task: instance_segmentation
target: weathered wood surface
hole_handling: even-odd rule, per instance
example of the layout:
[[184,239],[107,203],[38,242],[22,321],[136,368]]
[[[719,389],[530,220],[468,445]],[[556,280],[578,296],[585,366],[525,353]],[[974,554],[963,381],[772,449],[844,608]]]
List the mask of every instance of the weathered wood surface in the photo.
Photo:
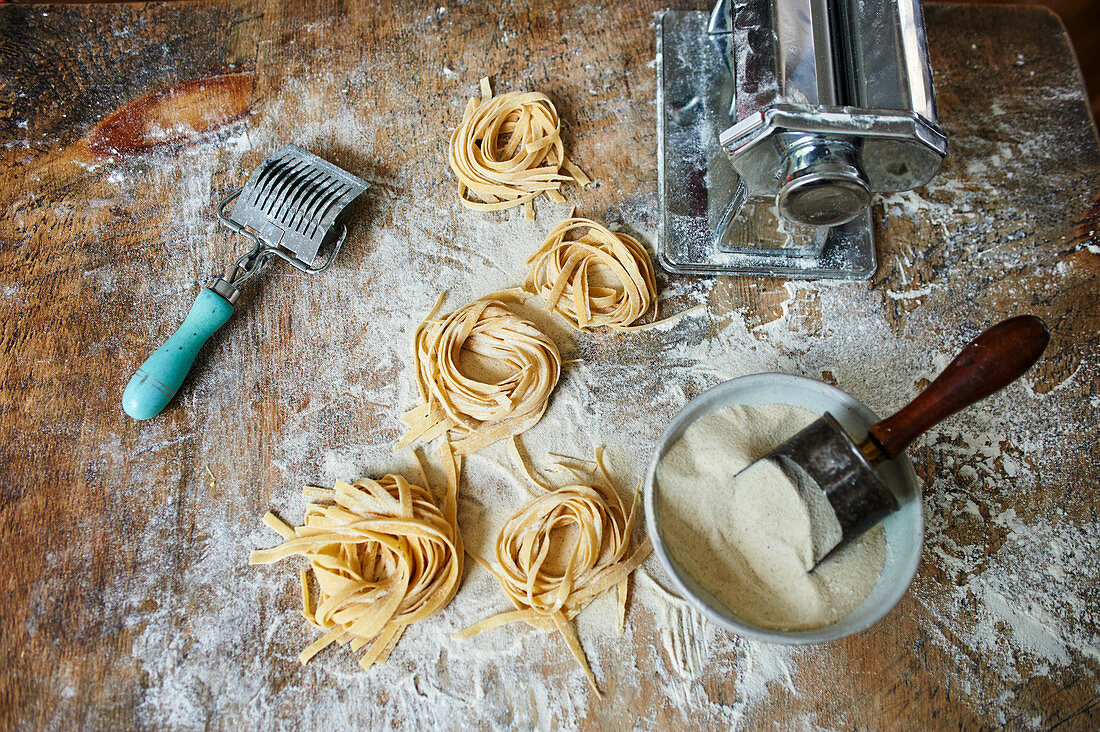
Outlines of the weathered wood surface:
[[[587,336],[562,347],[591,366],[558,390],[582,389],[579,427],[617,449],[632,483],[665,422],[699,389],[760,367],[793,371],[835,382],[881,412],[896,408],[979,329],[1019,311],[1042,315],[1054,331],[1048,355],[1026,381],[922,440],[910,453],[925,486],[929,542],[912,590],[883,623],[856,637],[806,650],[771,650],[717,633],[688,611],[661,612],[635,601],[622,643],[591,648],[607,698],[591,697],[561,646],[516,627],[465,650],[447,634],[501,607],[483,576],[425,629],[441,647],[404,640],[385,667],[363,674],[343,652],[299,668],[294,655],[313,636],[296,613],[291,568],[247,568],[247,550],[272,540],[257,524],[269,506],[297,518],[296,486],[381,471],[412,393],[405,338],[441,287],[472,297],[522,276],[512,269],[537,236],[503,256],[523,222],[461,211],[444,160],[446,137],[483,72],[504,89],[538,88],[559,104],[569,151],[600,186],[566,194],[586,212],[630,227],[652,243],[656,200],[653,3],[509,3],[501,5],[272,2],[0,7],[0,297],[5,308],[0,343],[0,562],[7,599],[0,614],[0,726],[11,727],[464,726],[468,724],[612,728],[726,725],[849,728],[1096,727],[1100,687],[1096,500],[1100,316],[1100,146],[1063,28],[1043,10],[944,5],[926,10],[941,118],[952,144],[944,169],[929,188],[877,204],[880,269],[871,283],[786,285],[775,280],[663,278],[664,312],[705,300],[709,316],[632,342]],[[119,395],[132,370],[180,322],[201,281],[227,264],[237,243],[215,230],[211,207],[279,143],[299,141],[374,183],[336,270],[308,280],[280,269],[246,293],[235,319],[211,341],[175,403],[156,420],[137,425],[120,412]],[[176,96],[158,97],[156,125],[104,125],[100,121],[146,95],[180,84]],[[678,657],[676,622],[703,639]],[[230,72],[232,83],[185,84]],[[550,226],[556,210],[540,207],[540,226]],[[102,141],[126,131],[137,144]],[[417,663],[402,649],[432,652]]]

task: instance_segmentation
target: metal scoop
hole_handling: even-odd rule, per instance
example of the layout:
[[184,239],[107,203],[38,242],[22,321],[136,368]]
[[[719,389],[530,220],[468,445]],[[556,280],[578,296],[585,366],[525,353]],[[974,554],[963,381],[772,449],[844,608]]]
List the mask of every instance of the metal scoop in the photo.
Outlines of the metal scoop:
[[1038,360],[1049,340],[1049,331],[1041,319],[1026,314],[1001,322],[976,337],[921,394],[894,415],[873,425],[864,439],[858,445],[831,414],[826,414],[732,478],[736,482],[753,480],[775,465],[793,484],[808,507],[813,533],[813,561],[806,569],[811,570],[838,547],[867,530],[898,508],[897,500],[872,466],[898,457],[915,438],[950,415],[985,398],[1020,377]]
[[[179,389],[202,345],[233,313],[241,284],[260,271],[274,256],[309,274],[322,272],[333,263],[348,233],[341,216],[346,207],[369,186],[366,182],[292,143],[265,160],[253,173],[243,188],[222,200],[216,212],[221,225],[251,241],[252,248],[200,293],[181,327],[145,361],[128,383],[122,397],[124,411],[138,421],[153,417],[163,409]],[[234,199],[236,203],[231,214],[225,212]]]

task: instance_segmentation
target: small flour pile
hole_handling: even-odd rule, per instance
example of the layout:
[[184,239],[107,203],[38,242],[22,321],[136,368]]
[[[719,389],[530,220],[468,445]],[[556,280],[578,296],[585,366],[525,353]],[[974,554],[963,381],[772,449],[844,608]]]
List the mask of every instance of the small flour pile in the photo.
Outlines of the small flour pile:
[[795,406],[773,404],[754,407],[733,406],[702,417],[691,425],[665,455],[657,469],[659,523],[670,553],[694,580],[743,620],[766,629],[801,630],[821,627],[837,621],[859,604],[874,587],[885,560],[885,536],[880,524],[835,552],[811,573],[814,533],[811,529],[810,510],[797,489],[777,468],[758,470],[760,480],[739,481],[736,492],[731,488],[734,475],[819,417],[814,413]]

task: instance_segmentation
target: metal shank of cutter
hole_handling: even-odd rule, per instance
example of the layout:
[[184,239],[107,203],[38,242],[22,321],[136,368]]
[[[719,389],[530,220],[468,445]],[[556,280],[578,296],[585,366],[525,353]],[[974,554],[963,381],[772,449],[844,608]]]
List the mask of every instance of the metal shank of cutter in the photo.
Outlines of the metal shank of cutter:
[[[301,271],[309,273],[322,272],[333,263],[347,234],[347,228],[340,218],[345,208],[369,186],[366,182],[292,143],[265,160],[254,172],[242,189],[226,197],[219,205],[217,214],[221,225],[248,238],[253,244],[252,250],[238,259],[224,279],[234,288],[258,271],[273,256],[279,257]],[[321,265],[314,265],[320,253],[327,246],[328,252]],[[226,214],[227,207],[236,200],[231,214]]]

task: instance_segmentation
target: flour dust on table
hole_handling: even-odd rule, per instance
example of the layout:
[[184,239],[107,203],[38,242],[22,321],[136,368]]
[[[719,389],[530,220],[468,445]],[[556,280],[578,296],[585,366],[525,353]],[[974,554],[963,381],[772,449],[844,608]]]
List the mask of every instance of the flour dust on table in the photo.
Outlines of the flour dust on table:
[[[412,159],[375,183],[368,208],[388,225],[356,235],[337,268],[340,287],[313,281],[270,294],[292,324],[316,323],[318,312],[341,312],[326,327],[321,361],[283,355],[277,370],[259,374],[268,399],[283,415],[267,468],[251,468],[244,454],[200,433],[180,435],[168,422],[150,427],[136,449],[177,452],[212,468],[219,486],[262,485],[255,493],[210,489],[199,476],[179,478],[203,537],[176,582],[159,552],[183,506],[174,498],[154,508],[134,559],[148,574],[121,580],[106,591],[137,635],[129,651],[154,686],[137,711],[148,724],[172,718],[202,723],[204,689],[219,688],[232,698],[259,699],[252,721],[293,715],[303,693],[314,699],[309,723],[370,723],[360,699],[385,691],[388,719],[431,719],[445,707],[449,718],[526,726],[576,726],[593,711],[587,680],[557,639],[516,625],[460,643],[450,635],[508,607],[491,573],[473,566],[452,605],[407,633],[385,664],[362,673],[353,659],[325,658],[300,669],[297,654],[315,638],[305,626],[280,634],[294,620],[296,584],[277,568],[247,568],[247,550],[271,542],[267,530],[254,521],[269,505],[286,517],[300,515],[305,506],[295,487],[413,469],[391,446],[403,427],[395,415],[417,399],[409,342],[437,293],[422,286],[426,278],[461,303],[521,283],[528,254],[536,251],[569,206],[529,223],[515,213],[474,216],[447,208],[421,163]],[[524,434],[528,444],[563,454],[583,454],[604,443],[616,485],[635,485],[662,430],[689,398],[726,379],[762,370],[831,377],[872,409],[884,410],[911,397],[917,383],[941,370],[958,344],[944,343],[941,351],[914,353],[911,337],[896,333],[880,309],[884,301],[904,303],[912,329],[942,329],[943,288],[933,287],[919,299],[898,300],[866,283],[760,283],[778,305],[772,316],[697,315],[629,336],[570,334],[555,317],[530,318],[562,348],[563,371],[542,422]],[[954,417],[918,440],[916,461],[926,459],[927,563],[959,583],[945,588],[932,577],[917,577],[909,610],[935,619],[926,639],[960,664],[991,647],[1004,662],[992,670],[1005,685],[1037,669],[1053,678],[1099,640],[1087,624],[1088,596],[1068,578],[1043,569],[1073,560],[1098,575],[1095,522],[1074,523],[1064,516],[1011,512],[1004,504],[1055,466],[1060,443],[1037,431],[1027,416],[1040,408],[1052,419],[1072,420],[1079,409],[1068,388],[1041,393],[1019,383],[990,398],[989,409]],[[817,648],[782,648],[751,642],[721,631],[673,594],[653,559],[636,573],[626,632],[615,636],[615,598],[599,597],[575,622],[594,674],[604,679],[621,663],[635,670],[614,680],[619,694],[640,686],[635,674],[655,679],[671,706],[689,710],[699,723],[731,725],[750,718],[776,694],[799,695],[804,670],[827,662],[829,654]],[[496,531],[528,497],[514,482],[500,442],[468,458],[458,513],[468,548],[488,557]],[[187,151],[154,175],[154,183],[179,187],[187,208],[173,207],[190,242],[210,241],[205,206],[216,200],[209,177],[226,166],[247,169],[240,147]],[[182,409],[235,416],[249,355],[241,344],[265,331],[266,310],[258,306],[243,315],[241,340],[228,343],[181,401]],[[727,285],[657,275],[665,314],[728,297]],[[927,218],[939,225],[949,207],[912,196],[888,207],[886,223]],[[654,242],[652,200],[642,198],[612,211],[645,242]],[[322,149],[348,111],[339,105],[304,125],[304,141]],[[146,331],[190,303],[160,278],[148,286],[166,297],[165,312],[137,315]],[[309,106],[309,89],[291,81],[260,115],[299,104]],[[974,685],[962,697],[994,709],[1011,709],[1011,699]],[[715,674],[731,680],[738,701],[723,705],[706,691]],[[246,138],[261,154],[276,143],[262,119]],[[224,251],[204,246],[188,266],[205,273]],[[214,666],[193,661],[231,647],[245,651]],[[1007,537],[990,561],[982,558],[990,529]],[[370,147],[369,114],[347,129]],[[1055,290],[1068,270],[1049,273],[1039,291]],[[128,182],[112,173],[104,184],[132,197]],[[1029,611],[1012,610],[1003,598],[1022,594]],[[433,270],[424,257],[446,252],[447,266]],[[981,541],[958,533],[962,524],[980,528]],[[819,322],[829,323],[829,339],[812,334]],[[137,462],[131,478],[137,486],[147,477]],[[390,193],[396,180],[409,181],[401,197]],[[183,638],[173,624],[186,615],[189,629]],[[1004,468],[1014,471],[1009,487],[998,477]],[[1067,376],[1067,385],[1087,377],[1084,372]]]
[[[575,44],[549,61],[514,53],[519,26],[503,12],[493,48],[450,43],[474,30],[471,6],[414,12],[393,30],[384,23],[347,34],[352,14],[313,21],[264,12],[257,70],[260,102],[222,137],[187,149],[87,167],[71,190],[86,200],[25,192],[11,212],[11,257],[45,243],[31,232],[78,231],[59,252],[82,251],[77,268],[3,285],[14,323],[28,322],[45,286],[72,282],[91,307],[76,320],[88,324],[85,355],[100,361],[184,315],[194,296],[180,285],[223,267],[232,250],[209,215],[214,204],[266,155],[291,139],[374,183],[332,275],[241,296],[254,300],[239,314],[240,337],[212,343],[209,364],[177,398],[173,415],[135,431],[93,411],[97,425],[55,421],[31,437],[76,447],[86,490],[128,510],[122,571],[96,585],[82,585],[85,563],[112,534],[98,515],[77,514],[67,547],[42,553],[45,577],[28,589],[25,633],[40,646],[67,586],[95,591],[73,629],[76,642],[116,643],[93,716],[125,708],[140,726],[203,728],[215,717],[227,726],[486,726],[572,729],[620,710],[598,701],[559,640],[515,624],[461,643],[451,634],[509,607],[493,575],[472,565],[454,602],[404,635],[385,663],[363,673],[352,656],[328,651],[305,668],[296,659],[317,633],[298,619],[298,582],[279,567],[247,567],[247,551],[273,539],[255,519],[267,509],[295,518],[307,507],[297,487],[416,470],[410,459],[392,452],[401,410],[417,403],[411,337],[442,289],[459,304],[522,283],[528,258],[570,209],[540,197],[538,221],[524,221],[522,210],[474,215],[456,202],[439,118],[458,121],[488,53],[513,59],[520,73],[557,75],[555,101],[576,90],[569,150],[598,183],[567,192],[592,218],[619,226],[651,249],[656,237],[652,50],[617,50],[611,64],[584,57],[603,34],[653,33],[627,4],[563,6],[553,13]],[[614,484],[635,486],[662,430],[688,399],[720,381],[763,370],[829,379],[878,412],[907,401],[998,306],[1023,301],[1062,315],[1096,274],[1092,239],[1061,242],[1067,210],[1087,210],[1094,177],[1064,160],[1090,149],[1057,122],[1081,99],[1077,87],[1044,85],[1049,93],[972,94],[974,66],[938,65],[954,151],[943,175],[918,192],[886,196],[875,210],[884,235],[880,271],[872,283],[749,282],[656,275],[662,316],[704,303],[708,311],[633,335],[569,334],[558,317],[529,318],[562,349],[563,370],[542,422],[523,435],[538,450],[581,455],[604,443]],[[922,479],[928,530],[921,572],[890,620],[905,631],[890,652],[915,678],[949,680],[952,703],[990,720],[1040,726],[1018,708],[1071,683],[1093,685],[1098,654],[1095,578],[1100,576],[1100,524],[1074,491],[1049,495],[1089,455],[1075,435],[1088,434],[1097,406],[1086,398],[1100,374],[1094,348],[1060,343],[1058,368],[992,396],[983,409],[953,417],[918,440],[911,453]],[[893,642],[866,635],[820,649],[758,644],[723,632],[673,594],[653,559],[635,573],[624,636],[616,636],[614,596],[601,596],[576,618],[576,632],[594,672],[617,699],[628,699],[637,726],[752,726],[781,709],[792,727],[854,726],[850,693],[877,667],[850,668],[858,652]],[[469,457],[458,504],[465,545],[487,557],[499,527],[530,497],[514,483],[503,443]],[[45,713],[62,715],[97,686],[67,657],[55,670],[57,697]],[[17,131],[9,148],[14,160],[65,141]],[[939,46],[950,50],[964,5],[938,8]],[[394,74],[394,51],[420,53],[436,73]],[[431,87],[443,110],[430,119],[407,101]],[[40,370],[83,363],[74,349],[56,347]],[[1069,333],[1089,325],[1089,312],[1071,306]],[[154,236],[179,243],[173,256],[147,247]],[[1044,75],[1041,63],[1017,69],[1009,63],[997,72]],[[93,385],[88,402],[118,396]],[[162,304],[156,308],[129,308],[134,297]]]

